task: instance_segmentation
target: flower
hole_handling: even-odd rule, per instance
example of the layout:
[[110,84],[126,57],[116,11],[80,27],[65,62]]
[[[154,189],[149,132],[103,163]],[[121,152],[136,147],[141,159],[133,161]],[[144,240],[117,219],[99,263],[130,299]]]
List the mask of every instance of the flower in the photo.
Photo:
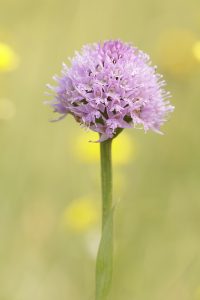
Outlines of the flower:
[[71,66],[69,69],[64,63],[61,77],[53,76],[58,85],[56,87],[48,86],[55,94],[54,100],[50,102],[55,111],[61,115],[59,120],[69,114],[73,115],[76,120],[86,127],[100,134],[100,142],[114,137],[123,129],[129,127],[142,128],[146,131],[150,129],[160,133],[160,127],[166,120],[168,115],[174,109],[167,100],[171,95],[163,89],[165,81],[161,80],[162,76],[156,73],[156,68],[151,65],[149,56],[130,44],[121,42],[120,40],[110,40],[103,43],[92,44],[84,46],[80,53],[76,52],[74,57],[71,61]]

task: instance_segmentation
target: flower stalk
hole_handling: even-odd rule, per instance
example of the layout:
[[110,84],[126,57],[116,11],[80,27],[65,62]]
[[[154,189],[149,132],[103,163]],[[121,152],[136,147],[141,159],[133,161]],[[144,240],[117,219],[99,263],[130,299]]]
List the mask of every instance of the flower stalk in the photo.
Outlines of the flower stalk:
[[80,53],[77,52],[71,62],[71,66],[67,67],[64,63],[61,76],[53,76],[56,82],[56,86],[47,85],[53,91],[54,99],[49,103],[60,116],[57,120],[63,119],[68,114],[72,115],[74,119],[85,127],[99,133],[100,137],[101,163],[102,203],[102,234],[97,256],[96,269],[96,289],[95,300],[107,300],[111,286],[113,263],[113,218],[112,195],[112,166],[111,153],[112,139],[116,137],[123,129],[131,127],[138,128],[143,128],[145,132],[151,130],[161,134],[160,127],[163,125],[174,108],[169,101],[170,93],[165,90],[165,82],[160,74],[158,74],[155,67],[151,65],[150,57],[146,54],[129,43],[125,43],[119,40],[111,40],[84,46]]
[[95,300],[107,300],[111,286],[113,265],[113,219],[112,196],[112,152],[111,154],[112,146],[112,138],[100,143],[101,163],[101,175],[102,197],[102,234],[98,252],[97,256],[96,267],[96,291]]
[[103,231],[107,218],[107,217],[110,212],[112,208],[112,152],[112,138],[100,143],[100,149],[101,171],[101,175],[102,195],[102,231]]

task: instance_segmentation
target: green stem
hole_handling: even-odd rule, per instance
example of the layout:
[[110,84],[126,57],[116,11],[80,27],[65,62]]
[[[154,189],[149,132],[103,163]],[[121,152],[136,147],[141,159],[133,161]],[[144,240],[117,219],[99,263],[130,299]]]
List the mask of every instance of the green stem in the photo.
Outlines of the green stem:
[[112,139],[110,139],[100,143],[101,161],[101,173],[102,195],[102,235],[97,257],[96,268],[96,300],[107,300],[111,285],[112,278],[113,252],[113,219],[112,196],[112,164],[111,153]]
[[112,148],[112,139],[110,139],[100,143],[101,163],[101,175],[102,195],[102,233],[103,231],[107,217],[111,210],[112,206],[112,156],[111,152]]

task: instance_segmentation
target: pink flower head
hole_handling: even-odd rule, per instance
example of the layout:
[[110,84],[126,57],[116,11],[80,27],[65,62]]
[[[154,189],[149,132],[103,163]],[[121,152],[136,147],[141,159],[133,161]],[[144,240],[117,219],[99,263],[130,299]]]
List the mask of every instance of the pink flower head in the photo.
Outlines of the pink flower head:
[[64,64],[61,77],[53,77],[57,82],[57,87],[49,87],[54,90],[55,97],[51,104],[56,112],[60,114],[61,118],[69,114],[73,115],[76,120],[80,123],[94,131],[100,133],[100,141],[112,138],[116,135],[123,129],[129,127],[149,129],[160,133],[160,128],[166,120],[169,114],[174,108],[167,99],[171,96],[163,88],[166,82],[161,80],[162,76],[156,73],[156,68],[152,66],[148,55],[129,44],[116,40],[110,40],[103,43],[93,44],[84,46],[79,54],[77,51],[69,68]]

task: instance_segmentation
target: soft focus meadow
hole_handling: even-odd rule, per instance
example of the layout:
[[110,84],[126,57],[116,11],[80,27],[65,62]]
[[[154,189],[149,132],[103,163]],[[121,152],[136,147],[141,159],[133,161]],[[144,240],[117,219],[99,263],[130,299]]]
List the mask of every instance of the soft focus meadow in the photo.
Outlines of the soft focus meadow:
[[92,300],[94,292],[94,278],[95,260],[100,231],[100,194],[99,145],[87,141],[96,139],[94,133],[84,132],[70,116],[58,123],[49,123],[55,115],[42,103],[47,100],[45,83],[53,83],[52,74],[60,72],[62,62],[68,62],[68,58],[85,43],[117,38],[133,43],[151,55],[152,61],[164,75],[172,95],[172,102],[176,108],[170,120],[163,128],[164,136],[132,129],[126,130],[114,141],[114,201],[116,205],[115,216],[115,263],[113,285],[110,300],[200,300],[200,149],[199,126],[200,96],[200,2],[193,0],[171,0],[165,1],[155,0],[125,1],[113,0],[92,1],[88,0],[0,0],[0,7],[0,276],[0,300],[53,300],[57,299]]

